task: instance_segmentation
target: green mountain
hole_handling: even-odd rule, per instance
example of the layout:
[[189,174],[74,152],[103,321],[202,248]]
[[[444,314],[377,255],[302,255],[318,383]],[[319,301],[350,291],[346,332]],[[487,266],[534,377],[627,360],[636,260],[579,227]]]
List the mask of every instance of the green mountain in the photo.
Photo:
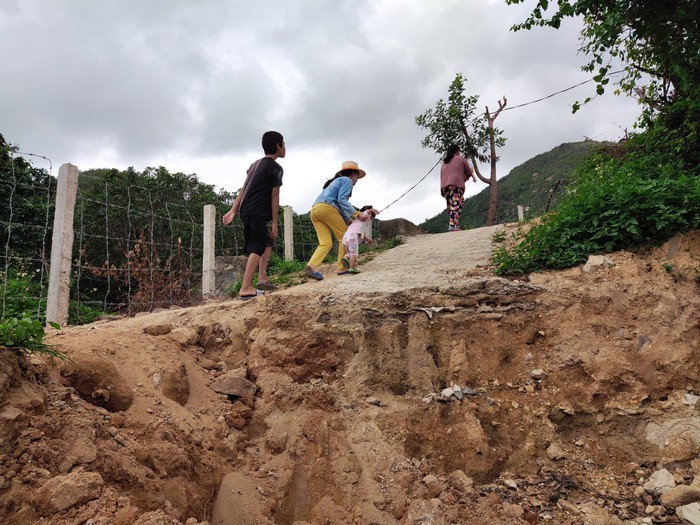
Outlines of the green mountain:
[[[587,140],[581,142],[565,143],[545,153],[536,156],[515,168],[507,175],[498,181],[500,193],[500,202],[496,223],[512,222],[517,220],[517,205],[526,206],[525,217],[535,217],[556,206],[566,187],[570,182],[574,171],[588,154],[611,143]],[[487,187],[478,194],[465,199],[460,223],[463,229],[474,228],[484,226],[486,222],[490,189]],[[418,225],[430,233],[447,232],[448,216],[445,209],[440,213]]]

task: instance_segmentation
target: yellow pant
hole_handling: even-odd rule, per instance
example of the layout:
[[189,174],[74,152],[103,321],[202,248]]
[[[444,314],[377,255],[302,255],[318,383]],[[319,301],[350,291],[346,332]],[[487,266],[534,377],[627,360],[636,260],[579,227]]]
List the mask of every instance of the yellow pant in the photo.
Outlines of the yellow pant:
[[334,206],[323,203],[318,203],[313,205],[310,213],[310,217],[317,234],[319,244],[308,264],[312,267],[317,270],[333,246],[331,231],[334,234],[339,246],[337,265],[338,270],[343,270],[343,266],[341,260],[345,253],[344,247],[342,243],[343,236],[347,229],[347,226],[340,213]]

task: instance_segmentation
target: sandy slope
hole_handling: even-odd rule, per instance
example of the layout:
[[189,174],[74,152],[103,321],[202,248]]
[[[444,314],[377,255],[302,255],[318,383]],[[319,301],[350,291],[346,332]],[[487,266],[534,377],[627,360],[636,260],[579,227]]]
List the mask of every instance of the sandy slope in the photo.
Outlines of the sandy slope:
[[[676,523],[700,482],[700,414],[693,403],[700,390],[700,232],[678,237],[663,246],[638,253],[620,252],[608,256],[614,265],[586,273],[581,268],[538,274],[522,280],[499,279],[476,267],[487,262],[493,228],[416,237],[362,265],[359,276],[336,276],[331,266],[324,282],[310,282],[245,302],[233,300],[67,329],[50,339],[73,358],[73,364],[53,368],[38,360],[23,361],[4,351],[0,363],[0,523],[111,524],[211,523],[216,524],[525,524]],[[681,488],[675,498],[643,486],[664,468]],[[442,389],[457,384],[469,394],[463,398],[441,396]]]

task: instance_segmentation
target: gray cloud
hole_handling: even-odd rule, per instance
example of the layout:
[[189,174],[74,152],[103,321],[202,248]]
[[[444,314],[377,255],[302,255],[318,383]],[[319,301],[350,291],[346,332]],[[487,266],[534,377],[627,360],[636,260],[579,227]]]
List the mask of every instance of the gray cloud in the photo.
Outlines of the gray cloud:
[[[480,103],[492,107],[505,94],[511,106],[535,99],[586,79],[579,67],[585,58],[577,55],[577,21],[556,30],[510,33],[510,26],[524,17],[526,9],[497,0],[483,2],[404,0],[325,2],[303,0],[254,3],[237,0],[196,3],[183,0],[115,1],[63,0],[41,3],[30,0],[16,0],[0,5],[0,46],[13,51],[2,68],[0,88],[1,131],[9,141],[59,162],[108,156],[120,165],[141,167],[168,157],[211,158],[257,154],[261,131],[279,128],[290,142],[289,157],[300,151],[334,150],[341,161],[353,157],[374,171],[387,190],[386,199],[407,189],[438,160],[434,153],[419,147],[423,133],[414,123],[414,117],[447,96],[447,87],[458,71],[468,77],[467,90],[480,95]],[[618,138],[637,114],[634,101],[606,95],[572,116],[570,104],[592,93],[590,84],[540,103],[503,113],[497,122],[509,140],[501,152],[501,176],[522,162],[565,141]],[[441,210],[434,183],[407,196],[397,210],[429,217]],[[291,198],[295,192],[290,178],[284,189]],[[311,202],[316,195],[295,196],[299,202]]]

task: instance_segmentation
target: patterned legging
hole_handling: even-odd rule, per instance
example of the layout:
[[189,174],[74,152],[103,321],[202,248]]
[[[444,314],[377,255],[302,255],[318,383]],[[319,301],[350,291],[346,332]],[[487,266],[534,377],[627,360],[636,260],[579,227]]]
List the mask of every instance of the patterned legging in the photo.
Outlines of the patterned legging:
[[459,220],[461,215],[463,202],[464,188],[460,188],[453,185],[449,185],[441,189],[441,195],[446,199],[449,216],[449,229],[459,229]]

